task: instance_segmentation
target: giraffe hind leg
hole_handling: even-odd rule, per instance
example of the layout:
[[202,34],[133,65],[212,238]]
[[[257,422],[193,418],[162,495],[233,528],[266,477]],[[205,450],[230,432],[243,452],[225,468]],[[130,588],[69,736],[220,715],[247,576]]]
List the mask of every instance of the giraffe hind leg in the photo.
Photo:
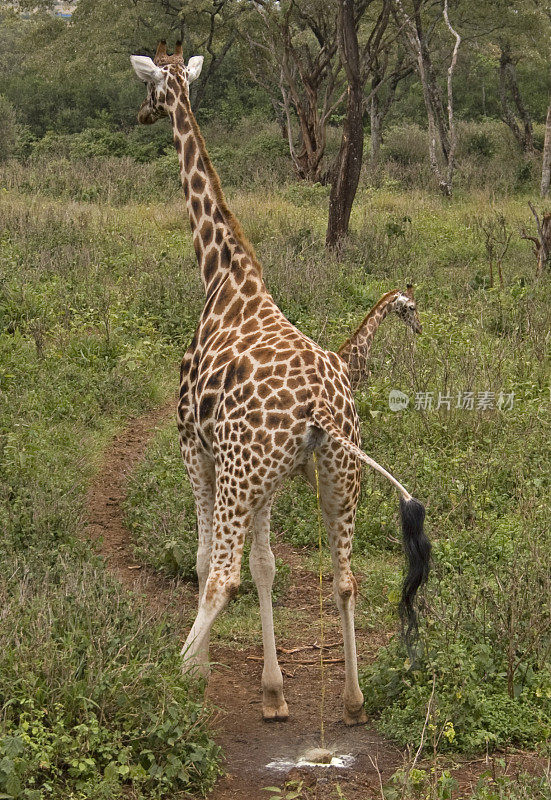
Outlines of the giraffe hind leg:
[[[351,569],[350,559],[352,542],[354,532],[355,512],[359,494],[360,478],[358,465],[349,460],[344,467],[336,467],[332,464],[330,455],[323,455],[318,459],[319,469],[320,495],[322,513],[329,540],[334,575],[333,586],[334,598],[339,612],[343,636],[345,663],[345,682],[343,696],[345,725],[357,725],[366,722],[367,718],[363,705],[364,698],[359,685],[357,666],[357,654],[354,621],[354,617],[357,589],[357,584]],[[305,470],[307,479],[316,487],[313,463],[309,462]]]
[[[198,545],[196,559],[196,567],[199,589],[199,604],[203,594],[209,570],[212,541],[213,512],[215,489],[215,474],[213,461],[203,453],[192,437],[187,437],[181,434],[180,439],[180,445],[182,454],[195,499],[198,530]],[[203,645],[203,652],[197,656],[201,663],[208,663],[208,638]]]
[[199,603],[198,613],[181,652],[184,662],[184,672],[197,672],[202,675],[208,674],[208,646],[212,625],[219,614],[238,590],[240,582],[240,571],[244,540],[252,521],[252,515],[246,507],[238,505],[235,501],[235,494],[229,490],[229,475],[223,475],[217,480],[213,519],[213,533],[208,576]]
[[288,717],[288,707],[283,694],[283,679],[277,658],[273,622],[272,597],[272,587],[275,574],[275,561],[270,545],[270,521],[271,499],[257,514],[254,522],[250,558],[250,569],[258,591],[262,628],[264,661],[262,677],[262,690],[263,694],[262,711],[264,721],[285,721]]

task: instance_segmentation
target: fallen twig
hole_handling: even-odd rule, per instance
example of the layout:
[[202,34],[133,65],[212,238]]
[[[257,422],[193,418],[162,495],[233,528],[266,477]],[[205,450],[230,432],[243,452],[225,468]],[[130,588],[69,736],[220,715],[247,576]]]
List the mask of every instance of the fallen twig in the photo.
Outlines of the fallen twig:
[[[318,666],[320,661],[314,660],[293,659],[289,660],[280,660],[279,664],[300,665],[309,665]],[[324,659],[324,665],[333,664],[344,663],[345,659],[343,658],[333,659]],[[263,656],[247,655],[247,660],[259,661],[263,661]]]
[[[281,647],[277,648],[278,652],[285,654],[292,654],[297,652],[301,652],[306,650],[313,649],[320,650],[321,646],[316,642],[310,645],[301,646],[289,649]],[[329,644],[324,644],[322,649],[326,649],[333,648],[339,646],[342,642],[336,642]]]

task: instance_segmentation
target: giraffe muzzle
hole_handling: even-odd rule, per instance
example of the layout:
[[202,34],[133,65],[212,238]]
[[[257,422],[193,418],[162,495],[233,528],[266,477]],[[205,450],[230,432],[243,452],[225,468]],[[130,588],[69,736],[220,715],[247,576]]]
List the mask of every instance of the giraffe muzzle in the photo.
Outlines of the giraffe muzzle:
[[159,115],[156,115],[150,108],[146,107],[142,107],[139,111],[137,117],[139,123],[148,125],[154,123],[159,117]]

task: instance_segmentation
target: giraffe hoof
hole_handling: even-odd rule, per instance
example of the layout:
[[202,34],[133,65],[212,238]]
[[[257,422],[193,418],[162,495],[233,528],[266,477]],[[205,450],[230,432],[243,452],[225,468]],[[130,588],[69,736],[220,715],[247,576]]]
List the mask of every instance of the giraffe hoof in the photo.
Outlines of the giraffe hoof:
[[285,700],[284,700],[278,705],[263,705],[262,713],[264,722],[283,722],[288,720],[289,713],[287,704]]
[[345,725],[350,726],[365,724],[368,720],[367,715],[362,705],[358,710],[352,711],[345,709],[344,712],[344,721]]

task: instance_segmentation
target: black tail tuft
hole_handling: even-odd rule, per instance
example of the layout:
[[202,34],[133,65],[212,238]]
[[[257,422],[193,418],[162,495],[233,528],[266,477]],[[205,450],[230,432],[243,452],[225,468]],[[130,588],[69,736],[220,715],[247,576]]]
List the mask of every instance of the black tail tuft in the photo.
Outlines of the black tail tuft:
[[430,565],[431,544],[423,529],[425,514],[425,507],[416,499],[405,500],[401,496],[400,501],[400,508],[404,549],[408,562],[408,572],[403,584],[401,601],[399,606],[404,638],[411,662],[415,661],[414,646],[418,629],[417,616],[414,605],[415,596],[419,588],[427,581]]

